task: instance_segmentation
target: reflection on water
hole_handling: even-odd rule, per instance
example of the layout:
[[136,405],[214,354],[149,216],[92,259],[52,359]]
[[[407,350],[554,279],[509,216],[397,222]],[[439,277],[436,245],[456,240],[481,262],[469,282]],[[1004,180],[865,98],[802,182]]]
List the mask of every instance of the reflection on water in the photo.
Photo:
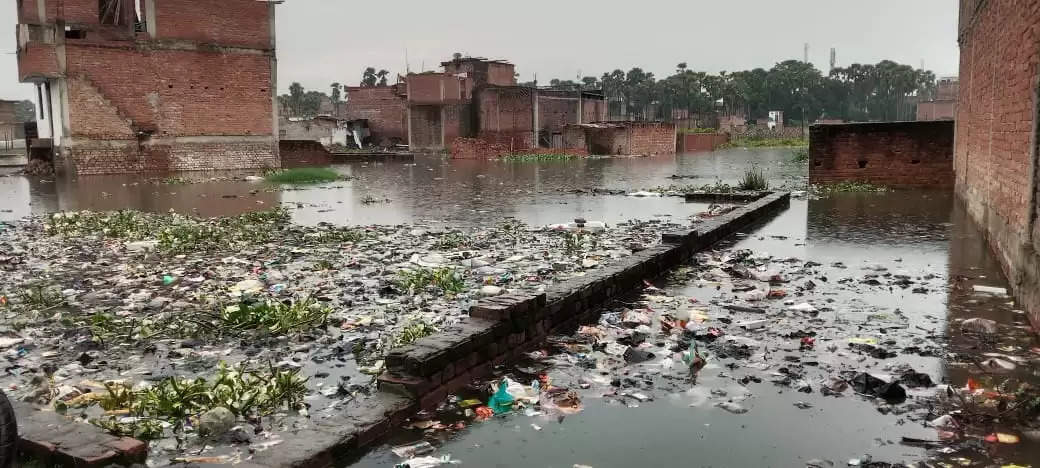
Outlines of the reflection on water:
[[[735,183],[752,162],[767,168],[776,186],[793,179],[804,180],[801,167],[789,163],[790,149],[738,150],[717,153],[641,158],[581,158],[573,160],[530,163],[444,159],[440,157],[420,157],[413,163],[353,163],[334,167],[350,180],[314,187],[284,190],[266,183],[235,180],[228,174],[185,173],[178,177],[208,181],[187,184],[165,183],[160,179],[131,175],[83,177],[44,181],[20,177],[0,177],[0,209],[11,210],[0,214],[0,220],[11,220],[30,214],[44,214],[52,211],[133,209],[156,212],[173,211],[208,216],[229,215],[286,204],[293,209],[295,221],[307,224],[326,222],[341,224],[393,224],[417,221],[441,222],[456,225],[479,224],[504,216],[514,216],[532,224],[559,223],[578,217],[614,222],[659,214],[688,215],[703,207],[687,205],[675,198],[643,199],[570,193],[593,188],[636,190],[671,184]],[[673,174],[688,178],[670,179]]]

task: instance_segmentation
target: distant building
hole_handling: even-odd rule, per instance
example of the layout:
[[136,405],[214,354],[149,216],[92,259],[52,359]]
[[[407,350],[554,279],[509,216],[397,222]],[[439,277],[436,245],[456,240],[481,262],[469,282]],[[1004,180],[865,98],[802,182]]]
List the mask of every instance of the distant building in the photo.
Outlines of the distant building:
[[957,108],[959,88],[959,82],[958,77],[944,77],[939,80],[935,99],[917,103],[917,111],[916,120],[951,120],[955,119],[957,112]]
[[503,143],[510,147],[527,148],[562,144],[563,130],[566,125],[606,120],[606,101],[601,91],[518,86],[515,76],[515,66],[507,61],[472,57],[462,57],[441,63],[444,72],[409,73],[398,85],[379,87],[347,87],[343,116],[348,119],[368,119],[373,143],[384,146],[401,143],[418,150],[446,150],[456,137],[480,137]]
[[139,1],[119,0],[18,0],[17,55],[19,80],[36,86],[39,145],[52,145],[57,169],[83,174],[140,172],[145,171],[259,168],[279,166],[276,106],[275,3],[250,0]]

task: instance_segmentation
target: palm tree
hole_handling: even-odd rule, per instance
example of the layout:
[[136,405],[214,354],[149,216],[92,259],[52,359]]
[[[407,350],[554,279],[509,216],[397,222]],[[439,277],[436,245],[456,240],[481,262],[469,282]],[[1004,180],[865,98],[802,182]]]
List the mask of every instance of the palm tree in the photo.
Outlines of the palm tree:
[[334,114],[337,118],[339,115],[339,104],[341,100],[341,83],[335,82],[330,85],[331,89],[330,101],[332,102],[334,109]]

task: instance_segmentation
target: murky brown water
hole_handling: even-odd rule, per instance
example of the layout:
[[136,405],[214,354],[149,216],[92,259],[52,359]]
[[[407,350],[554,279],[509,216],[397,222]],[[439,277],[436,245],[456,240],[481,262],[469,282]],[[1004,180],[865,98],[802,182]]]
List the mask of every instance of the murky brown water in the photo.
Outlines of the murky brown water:
[[[646,199],[569,193],[575,190],[597,188],[636,190],[670,184],[708,184],[719,180],[734,183],[752,160],[763,166],[778,185],[790,180],[805,179],[797,165],[787,163],[791,155],[790,150],[728,151],[725,157],[712,157],[705,154],[647,158],[598,158],[559,162],[529,163],[487,161],[453,160],[436,157],[418,157],[413,164],[396,163],[350,164],[335,166],[336,170],[355,179],[314,187],[284,190],[266,183],[225,180],[186,184],[159,184],[161,177],[145,178],[138,176],[99,176],[47,181],[22,177],[0,177],[0,221],[57,211],[134,209],[159,212],[171,210],[205,216],[227,215],[284,205],[293,208],[295,221],[306,224],[325,222],[340,224],[392,224],[419,221],[466,225],[485,223],[489,217],[514,216],[532,224],[567,222],[577,217],[613,222],[659,214],[692,214],[696,206],[687,205],[679,198]],[[228,177],[233,174],[187,174],[178,177],[196,179]],[[674,174],[696,177],[691,179],[667,179]],[[365,197],[377,199],[377,203],[365,203]]]

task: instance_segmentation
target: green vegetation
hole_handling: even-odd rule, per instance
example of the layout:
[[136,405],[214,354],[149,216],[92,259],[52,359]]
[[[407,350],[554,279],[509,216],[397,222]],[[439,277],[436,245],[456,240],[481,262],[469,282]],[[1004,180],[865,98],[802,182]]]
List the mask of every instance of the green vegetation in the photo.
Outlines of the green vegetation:
[[282,334],[310,329],[325,324],[331,311],[330,307],[308,298],[300,301],[292,300],[288,303],[272,300],[257,301],[249,300],[244,300],[238,304],[224,307],[221,311],[220,318],[225,329],[236,330],[253,330],[258,329],[265,330],[273,334]]
[[465,289],[465,283],[463,277],[457,272],[453,268],[447,267],[435,269],[429,269],[421,267],[411,270],[401,270],[398,274],[398,286],[410,294],[414,294],[425,290],[431,286],[440,290],[445,294],[457,294],[461,292]]
[[42,310],[48,309],[65,304],[65,300],[60,291],[56,287],[42,283],[35,283],[29,285],[23,290],[18,293],[19,304],[26,306],[33,309]]
[[742,178],[736,187],[741,190],[754,191],[761,191],[768,190],[769,186],[768,180],[763,170],[758,167],[752,167],[746,170]]
[[462,233],[457,231],[452,231],[442,235],[434,242],[433,247],[438,250],[452,250],[461,248],[469,245],[472,241],[469,237]]
[[118,416],[95,419],[91,422],[117,435],[130,435],[147,439],[162,437],[160,422],[171,424],[176,432],[181,431],[187,421],[216,408],[225,408],[238,418],[256,418],[268,415],[280,408],[300,409],[306,392],[306,378],[299,376],[299,370],[279,370],[272,366],[263,370],[252,369],[242,365],[231,367],[222,362],[216,375],[211,381],[204,378],[189,379],[173,377],[162,380],[150,387],[134,391],[130,383],[105,383],[107,394],[96,397],[70,400],[65,404],[69,409],[97,405],[108,412],[129,414],[135,422],[119,423]]
[[332,228],[319,231],[313,235],[317,240],[323,243],[357,243],[369,237],[364,229],[345,227],[338,228]]
[[718,147],[720,148],[743,148],[780,147],[808,147],[808,140],[804,138],[773,138],[751,137],[744,138],[738,137]]
[[287,210],[280,208],[275,210],[252,212],[236,216],[208,219],[171,213],[161,214],[151,214],[134,211],[123,211],[99,213],[86,211],[54,214],[45,227],[45,232],[55,236],[78,237],[90,235],[100,235],[104,237],[133,241],[150,239],[157,240],[159,250],[172,254],[230,248],[243,243],[255,244],[270,241],[275,230],[280,229],[289,223],[290,216]]
[[705,184],[700,186],[689,184],[683,185],[673,184],[666,186],[659,186],[652,188],[645,189],[645,191],[661,193],[669,193],[682,194],[695,192],[718,193],[731,193],[736,191],[736,188],[717,179],[714,184]]
[[567,161],[579,157],[579,156],[568,154],[547,154],[540,153],[536,154],[512,154],[503,156],[499,159],[506,162],[538,162],[561,161]]
[[397,347],[411,344],[420,339],[431,335],[439,330],[434,326],[422,321],[414,321],[401,329],[394,337],[391,341],[393,347]]
[[802,164],[808,162],[809,158],[809,150],[807,146],[803,148],[798,148],[794,150],[791,160],[791,162]]
[[264,178],[269,182],[283,184],[308,184],[332,182],[341,179],[340,175],[332,169],[326,168],[297,168],[278,171],[267,174]]
[[811,187],[812,191],[820,193],[849,192],[886,192],[891,190],[887,187],[864,182],[854,181],[845,181],[840,183],[821,185],[814,185]]
[[684,134],[712,134],[719,133],[719,129],[709,128],[688,128],[684,129],[679,129],[677,133]]

